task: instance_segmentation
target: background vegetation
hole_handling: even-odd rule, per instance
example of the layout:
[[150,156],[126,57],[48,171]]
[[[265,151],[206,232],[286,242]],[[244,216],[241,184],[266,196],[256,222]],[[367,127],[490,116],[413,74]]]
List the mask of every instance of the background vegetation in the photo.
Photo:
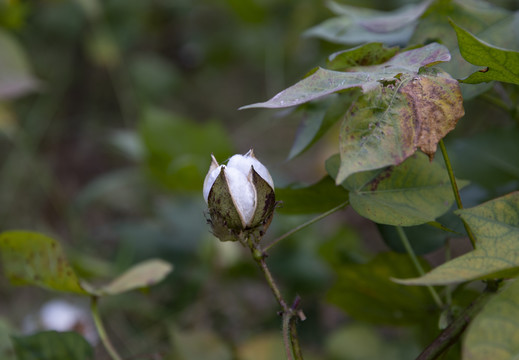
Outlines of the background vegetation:
[[[220,160],[252,148],[273,175],[276,186],[282,187],[294,182],[312,184],[326,175],[325,160],[337,152],[339,125],[332,125],[315,146],[298,156],[292,146],[299,124],[312,118],[312,111],[236,110],[241,106],[268,98],[297,81],[316,65],[324,65],[329,54],[358,44],[339,44],[300,34],[334,15],[321,0],[104,0],[48,0],[32,1],[12,0],[0,4],[0,230],[21,229],[39,231],[59,239],[78,274],[95,283],[110,279],[141,260],[159,256],[176,267],[164,282],[146,292],[133,292],[103,299],[99,306],[111,337],[125,359],[284,359],[277,304],[247,253],[236,244],[220,243],[208,232],[201,190],[212,152]],[[439,313],[427,313],[422,307],[435,306],[424,288],[367,305],[365,297],[342,298],[356,289],[353,274],[361,274],[359,282],[376,284],[365,291],[381,291],[368,269],[376,265],[382,275],[398,277],[386,264],[406,264],[407,257],[389,228],[378,226],[347,208],[279,243],[267,259],[288,299],[300,294],[307,320],[299,326],[301,341],[308,359],[413,359],[438,333]],[[497,83],[467,97],[464,105],[466,114],[448,140],[457,177],[472,179],[462,194],[466,208],[518,189],[518,165],[514,141],[500,141],[518,132],[517,86]],[[11,286],[4,275],[0,277],[0,353],[4,359],[14,358],[9,334],[23,334],[28,315],[35,315],[46,301],[64,296],[34,288]],[[407,46],[441,39],[451,51],[457,39],[453,28],[436,33],[435,15],[446,21],[442,11],[452,10],[452,2],[439,0],[410,42],[395,41],[389,45]],[[479,12],[455,14],[457,23],[474,31],[488,26],[482,19],[497,22],[518,10],[517,1],[495,1]],[[330,207],[321,203],[322,208],[280,208],[266,239],[273,239]],[[417,253],[426,255],[433,267],[445,260],[444,237],[437,243],[423,239],[423,229],[416,230],[420,237],[414,237],[408,232]],[[383,10],[394,9],[414,1],[349,1],[348,4]],[[476,296],[482,285],[458,289],[457,303],[462,309]],[[470,243],[463,237],[450,240],[451,257],[469,251]],[[486,142],[502,156],[487,159],[477,149]],[[337,276],[343,276],[354,289],[334,286]],[[108,359],[100,345],[96,347],[96,359]],[[513,37],[507,48],[519,50],[518,36]],[[74,297],[66,298],[84,307],[89,307]],[[456,78],[469,75],[450,73]]]

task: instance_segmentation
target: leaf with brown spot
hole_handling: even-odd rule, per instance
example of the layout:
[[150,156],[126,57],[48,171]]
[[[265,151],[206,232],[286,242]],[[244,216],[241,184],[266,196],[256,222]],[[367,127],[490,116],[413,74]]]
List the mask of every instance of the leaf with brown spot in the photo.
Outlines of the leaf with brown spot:
[[400,88],[401,93],[407,97],[409,106],[413,109],[414,118],[412,123],[416,123],[416,133],[415,144],[418,147],[431,158],[434,157],[437,147],[437,143],[449,132],[454,129],[458,120],[464,115],[463,100],[458,82],[450,77],[447,73],[440,72],[435,76],[419,76]]
[[9,231],[0,234],[0,252],[5,273],[13,284],[22,285],[35,285],[52,290],[75,293],[85,295],[90,295],[81,285],[79,279],[74,271],[70,266],[62,249],[59,243],[53,239],[40,233],[24,231]]
[[459,118],[464,114],[461,92],[457,81],[451,78],[447,73],[436,70],[430,70],[415,76],[405,75],[393,85],[382,86],[361,96],[347,113],[341,127],[340,136],[340,146],[341,164],[336,183],[340,184],[351,175],[358,172],[377,169],[387,166],[399,164],[420,149],[433,158],[438,141],[454,128]]

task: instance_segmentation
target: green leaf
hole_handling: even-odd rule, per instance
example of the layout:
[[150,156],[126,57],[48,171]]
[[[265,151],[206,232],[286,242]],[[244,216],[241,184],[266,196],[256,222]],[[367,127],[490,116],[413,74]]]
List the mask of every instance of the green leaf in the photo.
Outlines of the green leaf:
[[343,94],[338,94],[332,99],[326,99],[318,104],[311,103],[302,106],[303,118],[301,125],[298,129],[294,143],[287,158],[291,159],[304,152],[319,140],[336,122],[342,118],[351,104],[358,95],[358,92],[351,91]]
[[[447,226],[448,229],[453,229],[461,233],[464,232],[462,222],[453,213],[449,212],[438,219],[438,223],[431,223],[415,226],[406,227],[405,232],[408,238],[413,251],[418,255],[426,254],[436,250],[444,245],[447,239],[456,236],[457,234],[442,229],[436,226]],[[378,224],[379,231],[382,236],[385,243],[393,250],[402,253],[407,252],[398,234],[395,227],[386,225]]]
[[476,249],[468,253],[441,265],[423,276],[418,278],[402,280],[395,280],[402,284],[415,285],[442,285],[478,279],[512,276],[519,272],[519,192],[514,192],[504,196],[484,203],[475,207],[456,211],[469,226],[476,238]]
[[40,84],[33,76],[25,54],[23,50],[13,37],[0,29],[0,99],[7,99],[20,96],[37,89]]
[[283,188],[277,188],[276,193],[277,199],[282,201],[283,205],[277,209],[277,212],[288,214],[304,214],[325,212],[341,204],[348,200],[348,192],[342,186],[337,186],[333,180],[327,176],[318,182],[310,186],[302,187],[291,186]]
[[394,47],[388,48],[384,47],[382,43],[369,43],[357,47],[332,54],[329,58],[327,64],[327,68],[331,70],[343,71],[358,66],[362,66],[375,65],[383,63],[395,56],[398,51],[398,47]]
[[7,276],[13,284],[22,285],[26,284],[39,286],[47,289],[84,295],[90,294],[81,286],[79,279],[74,271],[70,266],[62,249],[59,243],[51,238],[39,233],[24,231],[8,231],[0,234],[0,249],[4,270]]
[[474,84],[496,80],[510,83],[519,84],[519,52],[500,48],[491,45],[481,40],[466,30],[460,27],[451,21],[450,23],[454,28],[456,32],[461,54],[463,58],[472,64],[479,66],[486,66],[486,68],[472,74],[467,78],[463,79],[462,82],[467,83]]
[[75,332],[67,332],[45,331],[33,335],[22,337],[13,336],[12,339],[16,355],[18,360],[88,360],[93,359],[93,349],[85,339]]
[[132,267],[108,284],[97,289],[96,292],[101,295],[115,295],[132,290],[151,286],[163,280],[173,269],[172,265],[164,261],[157,259],[152,259],[140,263]]
[[239,109],[256,108],[260,107],[267,108],[283,108],[297,105],[326,96],[339,91],[359,87],[365,92],[378,88],[381,83],[397,80],[401,74],[415,75],[423,67],[450,60],[450,54],[445,46],[435,43],[420,48],[406,51],[398,54],[382,64],[352,68],[350,72],[331,71],[319,67],[316,72],[276,95],[271,99],[265,102],[244,106]]
[[508,128],[504,129],[488,130],[480,134],[470,137],[463,138],[455,140],[446,144],[450,155],[453,168],[456,169],[456,174],[462,178],[471,179],[471,182],[476,183],[489,189],[495,189],[511,182],[519,180],[519,140],[519,130],[516,128]]
[[[343,182],[343,186],[350,191],[349,196],[351,206],[361,215],[377,223],[398,226],[410,226],[422,224],[433,221],[448,211],[454,200],[450,183],[446,170],[436,162],[430,162],[424,154],[418,152],[399,165],[373,171],[361,172],[353,175]],[[339,160],[336,156],[327,160],[326,167],[332,177],[336,177]],[[457,182],[460,187],[465,186],[466,182]]]
[[137,288],[150,286],[162,280],[172,269],[171,265],[161,260],[152,259],[136,265],[114,280],[107,285],[97,288],[92,286],[84,281],[81,281],[74,270],[70,265],[59,243],[55,240],[40,233],[25,231],[9,231],[0,234],[0,253],[6,275],[14,285],[33,285],[56,291],[67,292],[83,295],[96,295],[96,296],[117,294]]
[[[454,30],[449,23],[449,19],[472,32],[483,40],[501,47],[519,50],[519,44],[516,30],[519,13],[515,13],[483,1],[448,0],[450,1],[437,1],[433,2],[427,12],[422,16],[410,41],[411,44],[427,43],[433,41],[439,41],[449,49],[452,56],[452,61],[439,66],[456,79],[463,78],[478,70],[478,68],[464,60],[460,53]],[[464,99],[472,98],[489,89],[490,84],[468,85],[462,84],[462,88]]]
[[517,359],[519,355],[519,321],[519,281],[515,280],[506,288],[492,298],[470,324],[467,330],[463,343],[463,360],[506,360]]
[[[392,253],[380,253],[372,260],[365,264],[349,264],[337,269],[336,281],[327,296],[329,302],[341,308],[352,317],[360,321],[366,321],[375,323],[400,325],[416,323],[421,321],[430,315],[435,306],[429,293],[426,288],[414,287],[407,287],[391,282],[390,277],[417,274],[416,270],[408,255]],[[428,267],[426,262],[422,260],[423,266]]]
[[353,173],[380,168],[390,165],[397,165],[413,154],[419,148],[432,158],[435,154],[438,141],[454,128],[459,118],[464,115],[463,102],[458,82],[445,73],[440,72],[433,74],[426,74],[410,77],[404,77],[395,84],[380,88],[361,96],[345,115],[340,132],[340,144],[341,166],[336,181],[340,183]]
[[376,326],[353,322],[334,330],[331,334],[326,337],[326,352],[328,355],[325,359],[344,360],[371,360],[375,359],[394,360],[413,359],[421,351],[410,335],[404,332],[397,334],[392,334],[390,338],[381,332]]
[[374,10],[366,8],[361,8],[330,2],[329,6],[333,12],[340,16],[329,19],[318,25],[307,30],[304,34],[305,36],[321,38],[331,42],[345,44],[357,44],[367,42],[377,41],[389,44],[398,44],[407,43],[413,32],[417,20],[432,2],[428,0],[416,5],[407,5],[393,11],[387,12]]
[[210,122],[203,124],[198,124],[171,113],[155,108],[146,110],[139,125],[139,133],[145,146],[145,156],[147,169],[150,176],[161,185],[172,190],[182,190],[199,191],[209,167],[209,154],[213,153],[218,158],[225,159],[231,155],[230,141],[226,132],[218,122]]

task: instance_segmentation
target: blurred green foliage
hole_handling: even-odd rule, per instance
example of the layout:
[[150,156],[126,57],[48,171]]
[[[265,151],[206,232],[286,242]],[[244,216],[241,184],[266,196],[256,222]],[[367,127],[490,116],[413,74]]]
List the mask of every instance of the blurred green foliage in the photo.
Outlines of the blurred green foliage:
[[[100,307],[116,345],[127,358],[203,359],[274,359],[282,353],[276,304],[250,258],[235,244],[219,244],[206,226],[201,188],[213,152],[219,160],[254,147],[259,158],[269,167],[277,184],[316,183],[310,189],[292,185],[279,191],[279,200],[285,200],[287,208],[280,210],[265,240],[269,241],[309,219],[311,213],[321,212],[345,201],[345,190],[333,187],[329,179],[318,182],[325,175],[324,160],[337,150],[337,112],[316,104],[294,112],[236,111],[239,107],[271,96],[296,81],[316,65],[325,65],[328,54],[352,47],[301,36],[304,31],[334,16],[320,0],[8,0],[0,2],[0,230],[27,229],[45,232],[60,239],[77,273],[89,279],[110,279],[141,260],[156,256],[175,264],[175,273],[149,293],[133,293],[106,298]],[[365,274],[377,279],[408,274],[393,274],[387,264],[402,255],[373,255],[382,249],[398,249],[384,230],[381,236],[372,223],[348,211],[333,216],[283,241],[269,257],[272,270],[289,296],[301,294],[308,320],[300,326],[301,340],[309,359],[369,359],[383,354],[396,359],[411,359],[436,334],[435,313],[425,316],[434,325],[426,333],[377,325],[402,323],[401,300],[393,297],[379,299],[381,308],[391,308],[382,319],[365,308],[364,282],[359,273],[375,262],[381,270],[380,274]],[[465,104],[468,122],[460,122],[448,147],[456,154],[471,154],[453,158],[457,176],[474,180],[464,194],[480,202],[518,187],[516,150],[507,139],[516,135],[518,92],[507,84],[476,86]],[[7,334],[23,334],[26,314],[36,313],[45,300],[58,295],[35,289],[13,289],[0,275],[0,357],[14,359],[13,345]],[[472,16],[464,17],[462,0],[447,9],[455,22],[490,39],[517,22],[516,2],[501,0],[489,11],[471,11]],[[457,41],[442,8],[445,1],[435,1],[435,7],[405,25],[410,45],[440,40],[453,51]],[[417,1],[399,0],[351,0],[342,4],[389,11]],[[429,253],[444,243],[415,246],[419,253]],[[493,149],[492,154],[478,154],[482,142]],[[345,300],[341,285],[358,294]],[[95,359],[107,358],[100,346],[95,346]],[[300,201],[299,194],[311,194],[311,200]],[[462,76],[468,75],[472,67],[466,63]],[[502,93],[506,93],[505,104],[499,102]],[[424,293],[410,292],[421,300]],[[454,62],[464,62],[458,53]]]

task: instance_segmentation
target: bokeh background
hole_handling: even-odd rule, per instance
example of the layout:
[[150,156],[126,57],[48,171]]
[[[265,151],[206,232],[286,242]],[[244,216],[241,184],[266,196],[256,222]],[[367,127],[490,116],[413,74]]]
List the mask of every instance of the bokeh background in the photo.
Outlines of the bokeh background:
[[[348,47],[301,36],[304,30],[332,16],[322,0],[6,0],[0,3],[0,230],[21,229],[40,231],[59,239],[77,270],[88,281],[104,282],[141,260],[157,256],[172,263],[176,270],[161,284],[149,290],[102,299],[101,310],[113,341],[126,359],[284,359],[276,303],[250,256],[237,244],[221,243],[209,233],[201,190],[212,152],[220,161],[253,148],[258,158],[269,168],[277,185],[317,182],[324,174],[324,160],[337,151],[337,128],[333,128],[315,147],[295,159],[287,160],[301,117],[289,111],[249,110],[237,111],[240,106],[265,100],[298,80],[315,66],[325,64],[328,54]],[[269,263],[288,299],[300,294],[308,320],[300,326],[303,346],[310,359],[374,359],[381,353],[398,360],[418,350],[410,329],[387,329],[350,321],[348,316],[323,300],[333,278],[329,259],[362,259],[385,248],[375,227],[347,209],[286,240],[272,250]],[[8,348],[8,333],[23,333],[27,315],[37,313],[44,303],[61,296],[35,288],[13,287],[1,275],[0,279],[0,350]],[[279,214],[266,237],[269,241],[312,217]],[[394,0],[354,0],[347,3],[386,11],[414,1]],[[503,0],[493,2],[513,10],[517,3]],[[96,359],[108,358],[99,347]],[[86,308],[77,298],[66,299]]]

